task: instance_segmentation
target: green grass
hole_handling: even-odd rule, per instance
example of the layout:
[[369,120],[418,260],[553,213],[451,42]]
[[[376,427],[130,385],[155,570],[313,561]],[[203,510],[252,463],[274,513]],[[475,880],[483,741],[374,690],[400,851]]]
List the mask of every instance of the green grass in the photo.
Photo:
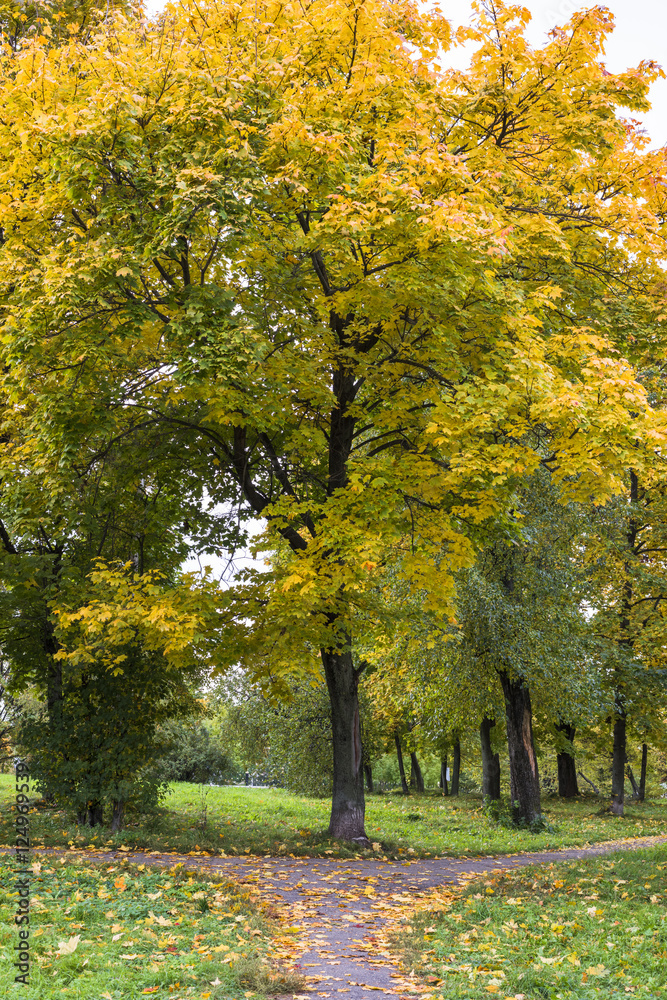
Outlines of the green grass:
[[[166,870],[120,863],[99,865],[82,861],[62,863],[51,858],[42,858],[41,869],[31,881],[30,951],[32,956],[29,987],[15,985],[12,950],[19,939],[13,921],[15,905],[13,861],[0,866],[0,995],[10,997],[20,989],[21,998],[60,998],[128,1000],[144,994],[178,998],[219,1000],[248,997],[255,994],[284,992],[298,987],[298,980],[272,972],[266,956],[272,929],[256,900],[229,883],[208,881],[209,875],[176,869]],[[72,954],[59,954],[60,942],[77,944]]]
[[[204,825],[200,786],[174,783],[164,807],[151,815],[129,817],[126,829],[114,837],[108,831],[76,827],[73,816],[61,809],[40,808],[30,813],[32,842],[48,846],[85,845],[133,848],[179,852],[208,851],[213,853],[348,857],[360,852],[328,837],[329,803],[325,800],[300,797],[282,790],[227,787],[205,789],[206,821]],[[465,795],[455,799],[429,793],[422,795],[374,795],[367,798],[366,830],[379,855],[394,858],[493,854],[577,845],[637,836],[667,834],[667,798],[627,806],[624,818],[611,817],[600,798],[582,798],[572,802],[545,797],[542,807],[553,829],[535,833],[507,828],[486,816],[479,796]],[[0,843],[13,845],[13,775],[0,775]]]
[[452,1000],[478,1000],[491,995],[528,1000],[591,1000],[625,997],[646,998],[667,996],[667,847],[659,848],[528,869],[471,882],[443,910],[420,912],[395,934],[395,944],[407,966],[434,985],[434,994]]

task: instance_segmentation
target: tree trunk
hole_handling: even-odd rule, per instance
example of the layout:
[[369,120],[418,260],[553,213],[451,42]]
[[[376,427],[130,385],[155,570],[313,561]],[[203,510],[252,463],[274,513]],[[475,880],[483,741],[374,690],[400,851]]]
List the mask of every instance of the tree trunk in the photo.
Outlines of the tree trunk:
[[369,764],[364,764],[364,770],[366,781],[367,790],[370,794],[374,792],[373,778],[372,771],[372,766]]
[[395,733],[395,742],[397,754],[400,775],[403,795],[409,795],[409,789],[406,778],[400,738],[397,731]]
[[532,711],[529,688],[521,679],[511,679],[506,672],[502,670],[499,674],[503,691],[506,709],[507,734],[510,769],[511,799],[515,818],[531,823],[541,815],[539,776],[532,731]]
[[449,794],[447,779],[447,756],[445,755],[441,761],[441,767],[440,786],[442,789],[443,796],[448,796]]
[[480,726],[480,737],[482,760],[482,791],[484,796],[494,800],[500,799],[500,768],[499,753],[493,753],[490,735],[491,728],[495,726],[495,720],[484,716]]
[[103,824],[103,804],[97,800],[87,802],[87,806],[77,814],[77,824],[92,827]]
[[626,716],[621,707],[614,721],[613,738],[612,773],[612,783],[610,811],[613,815],[624,816],[624,793],[626,750]]
[[639,790],[639,801],[645,801],[646,783],[647,763],[648,747],[646,743],[642,743],[642,753],[640,777]]
[[411,757],[411,777],[410,782],[411,786],[416,787],[417,792],[424,792],[424,782],[423,777],[416,753],[413,750],[410,755]]
[[125,802],[121,800],[113,800],[111,830],[113,833],[118,832],[122,829],[124,818]]
[[626,773],[627,776],[630,781],[633,791],[633,800],[639,800],[639,785],[638,785],[631,767],[628,762]]
[[[451,785],[450,794],[453,796],[459,796],[459,788],[460,768],[461,754],[460,739],[456,737],[453,747],[453,766],[451,776]],[[498,778],[499,776],[499,760],[498,762]]]
[[[559,751],[557,755],[558,785],[558,796],[569,798],[579,795],[573,745],[572,752],[565,750]],[[561,722],[556,728],[572,745],[576,731],[574,726]]]
[[332,805],[329,832],[334,838],[368,843],[364,826],[365,808],[358,694],[358,674],[355,669],[350,651],[321,650],[331,707],[333,752],[333,782]]

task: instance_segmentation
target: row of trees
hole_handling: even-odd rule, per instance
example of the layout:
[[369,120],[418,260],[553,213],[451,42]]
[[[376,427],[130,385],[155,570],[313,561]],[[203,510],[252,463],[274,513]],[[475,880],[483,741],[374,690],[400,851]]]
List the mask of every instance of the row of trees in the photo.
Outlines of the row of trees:
[[[603,7],[576,14],[538,50],[525,41],[526,10],[493,0],[480,4],[474,25],[453,37],[446,19],[405,0],[313,0],[306,2],[181,4],[149,23],[131,9],[100,14],[75,6],[7,22],[0,71],[0,290],[2,429],[3,651],[12,668],[11,692],[36,691],[46,720],[26,733],[36,759],[59,755],[73,796],[81,744],[98,738],[96,755],[110,752],[100,717],[130,741],[135,716],[150,727],[186,709],[199,673],[239,665],[264,689],[287,697],[295,682],[324,679],[329,699],[333,761],[331,834],[365,841],[361,677],[380,712],[440,697],[441,735],[454,734],[462,711],[493,721],[504,702],[514,802],[528,822],[539,813],[539,784],[531,731],[532,697],[538,695],[565,736],[600,697],[614,720],[615,808],[621,809],[626,724],[649,690],[654,719],[662,706],[662,569],[664,282],[664,151],[651,152],[627,111],[644,110],[659,68],[649,61],[624,74],[610,74],[600,60],[612,19]],[[225,552],[243,543],[243,525],[253,516],[265,523],[266,570],[249,570],[224,590],[178,571],[186,551]],[[446,69],[448,49],[471,39],[477,47],[466,72]],[[115,816],[123,813],[125,778],[118,774],[111,796]],[[89,795],[77,806],[90,817],[100,799]]]

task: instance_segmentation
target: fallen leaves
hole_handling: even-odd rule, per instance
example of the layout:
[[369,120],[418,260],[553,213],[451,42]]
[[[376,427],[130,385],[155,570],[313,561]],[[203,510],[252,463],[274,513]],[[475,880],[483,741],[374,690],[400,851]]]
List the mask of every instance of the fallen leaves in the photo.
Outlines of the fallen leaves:
[[69,938],[67,942],[59,941],[58,948],[58,957],[62,957],[66,955],[70,955],[75,952],[81,939],[81,935],[76,935]]

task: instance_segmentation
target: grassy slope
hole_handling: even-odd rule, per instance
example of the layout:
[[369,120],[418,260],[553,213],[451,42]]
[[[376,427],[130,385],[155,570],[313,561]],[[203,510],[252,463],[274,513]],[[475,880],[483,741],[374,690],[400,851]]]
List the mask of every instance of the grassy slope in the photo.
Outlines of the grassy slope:
[[[272,927],[261,911],[261,903],[230,883],[205,881],[208,876],[122,864],[98,865],[82,862],[62,864],[46,859],[32,882],[30,951],[32,955],[29,987],[19,987],[25,1000],[61,998],[124,1000],[151,993],[167,994],[173,999],[243,1000],[258,993],[281,993],[298,987],[298,981],[273,973],[267,957]],[[14,876],[11,863],[0,864],[0,996],[10,996],[15,992],[12,950],[18,940],[13,921],[15,909]],[[77,942],[72,954],[58,954],[60,942]]]
[[[354,851],[327,836],[329,802],[296,796],[282,790],[226,787],[206,789],[206,826],[202,827],[202,801],[199,786],[178,783],[157,815],[131,818],[125,831],[112,838],[107,831],[81,831],[64,811],[46,809],[31,813],[32,843],[53,846],[66,844],[125,845],[132,847],[183,852],[202,850],[231,853],[349,856]],[[543,808],[555,830],[536,834],[502,827],[484,814],[480,797],[469,795],[454,799],[428,794],[420,796],[369,796],[367,800],[367,833],[387,857],[502,853],[574,845],[667,832],[667,798],[628,806],[625,818],[615,818],[603,812],[604,802],[590,797],[571,802],[545,798]],[[14,788],[12,775],[0,775],[0,844],[13,844],[13,819],[10,811]]]
[[435,997],[443,996],[450,1000],[480,1000],[491,995],[528,1000],[595,1000],[624,997],[655,998],[667,996],[667,846],[525,870],[471,882],[439,911],[422,911],[394,935],[394,942],[407,966],[433,984]]

